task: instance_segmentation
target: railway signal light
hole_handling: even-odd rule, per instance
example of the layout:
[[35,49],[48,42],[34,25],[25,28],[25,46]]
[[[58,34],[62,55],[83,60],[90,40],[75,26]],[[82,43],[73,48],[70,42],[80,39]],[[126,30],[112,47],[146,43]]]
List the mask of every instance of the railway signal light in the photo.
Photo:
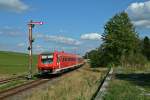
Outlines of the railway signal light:
[[28,79],[31,79],[32,77],[32,44],[34,41],[34,39],[32,37],[32,28],[34,28],[36,24],[37,25],[41,25],[44,23],[42,22],[33,22],[32,20],[28,23],[29,31],[29,48],[28,46],[29,54],[29,70]]
[[36,40],[34,39],[30,40],[33,42]]
[[32,48],[28,47],[28,51],[29,50]]
[[30,26],[33,28],[36,26],[33,24]]

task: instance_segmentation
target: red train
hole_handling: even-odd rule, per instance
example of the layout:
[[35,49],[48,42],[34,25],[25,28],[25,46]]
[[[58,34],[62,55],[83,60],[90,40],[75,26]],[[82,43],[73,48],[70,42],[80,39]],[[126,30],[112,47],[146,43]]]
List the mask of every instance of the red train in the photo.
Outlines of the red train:
[[50,53],[43,53],[38,56],[38,66],[37,64],[39,72],[43,73],[45,72],[49,73],[54,74],[60,73],[66,70],[77,67],[84,64],[84,61],[82,57],[78,55],[68,53],[62,52],[64,51],[60,52],[54,51],[56,52]]

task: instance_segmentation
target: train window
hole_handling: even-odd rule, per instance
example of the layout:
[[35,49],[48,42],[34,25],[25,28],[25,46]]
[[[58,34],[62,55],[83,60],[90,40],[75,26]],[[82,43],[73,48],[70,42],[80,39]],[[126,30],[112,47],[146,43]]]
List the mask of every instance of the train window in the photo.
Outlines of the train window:
[[49,64],[53,62],[53,55],[42,55],[41,60],[43,64]]

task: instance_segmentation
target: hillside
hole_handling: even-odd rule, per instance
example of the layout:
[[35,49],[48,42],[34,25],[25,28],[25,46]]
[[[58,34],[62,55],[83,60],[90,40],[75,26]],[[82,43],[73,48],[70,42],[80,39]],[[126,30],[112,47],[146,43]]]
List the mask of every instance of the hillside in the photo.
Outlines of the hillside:
[[[0,74],[16,74],[20,73],[27,72],[28,68],[28,54],[22,53],[12,52],[4,51],[0,51]],[[33,69],[35,70],[35,66],[37,61],[37,57],[35,54],[33,57],[33,67],[34,67]]]

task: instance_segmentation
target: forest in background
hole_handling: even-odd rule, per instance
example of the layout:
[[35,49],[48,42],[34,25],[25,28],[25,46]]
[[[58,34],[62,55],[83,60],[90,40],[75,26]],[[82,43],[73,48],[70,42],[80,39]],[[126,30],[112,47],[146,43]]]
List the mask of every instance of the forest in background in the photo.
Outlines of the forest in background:
[[128,67],[133,66],[138,67],[142,66],[146,64],[150,61],[150,40],[148,36],[146,36],[143,38],[139,37],[139,33],[135,30],[135,28],[126,12],[121,12],[112,17],[105,25],[104,28],[104,32],[102,35],[102,44],[97,48],[88,52],[84,55],[84,58],[89,59],[90,59],[90,63],[92,67],[105,67],[120,66],[124,66]]

